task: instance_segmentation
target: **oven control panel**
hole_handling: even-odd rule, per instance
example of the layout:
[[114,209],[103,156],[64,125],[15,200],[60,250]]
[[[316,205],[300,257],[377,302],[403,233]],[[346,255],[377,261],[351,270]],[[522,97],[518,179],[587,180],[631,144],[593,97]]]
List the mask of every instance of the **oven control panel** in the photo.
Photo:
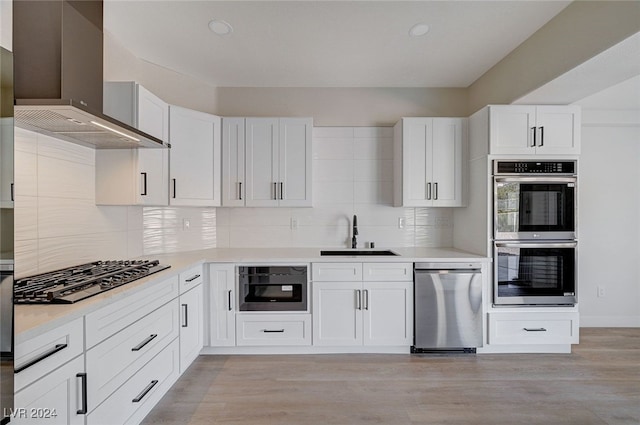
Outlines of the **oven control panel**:
[[576,174],[576,161],[506,161],[498,160],[494,162],[494,175],[517,174],[551,174],[574,175]]

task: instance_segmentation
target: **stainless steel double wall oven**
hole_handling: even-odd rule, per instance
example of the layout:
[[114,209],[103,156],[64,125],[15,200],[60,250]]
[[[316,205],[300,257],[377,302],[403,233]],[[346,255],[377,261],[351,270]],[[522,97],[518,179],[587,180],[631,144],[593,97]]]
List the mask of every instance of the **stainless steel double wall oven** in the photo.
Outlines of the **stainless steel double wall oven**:
[[573,160],[545,161],[529,161],[495,160],[493,165],[494,197],[494,305],[572,305],[576,303],[577,235],[577,162]]

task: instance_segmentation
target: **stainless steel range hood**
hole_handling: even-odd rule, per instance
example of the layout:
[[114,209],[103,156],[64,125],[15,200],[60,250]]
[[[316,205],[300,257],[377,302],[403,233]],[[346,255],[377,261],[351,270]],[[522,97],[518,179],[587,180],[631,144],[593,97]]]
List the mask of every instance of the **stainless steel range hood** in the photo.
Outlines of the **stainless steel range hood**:
[[166,148],[164,142],[102,113],[103,72],[103,4],[101,0],[45,0],[41,1],[18,1],[13,4],[14,29],[13,38],[15,81],[15,122],[17,126],[79,144],[100,149],[145,148]]

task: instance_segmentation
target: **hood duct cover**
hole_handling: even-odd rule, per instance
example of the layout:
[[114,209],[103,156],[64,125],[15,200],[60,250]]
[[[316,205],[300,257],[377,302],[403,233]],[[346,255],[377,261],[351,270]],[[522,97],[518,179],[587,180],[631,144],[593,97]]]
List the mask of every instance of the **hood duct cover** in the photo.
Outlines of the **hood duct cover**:
[[102,113],[103,69],[103,35],[102,30],[103,4],[101,0],[43,0],[13,2],[13,24],[15,98],[15,122],[17,126],[71,142],[100,149],[145,148],[166,148],[162,140],[147,134]]

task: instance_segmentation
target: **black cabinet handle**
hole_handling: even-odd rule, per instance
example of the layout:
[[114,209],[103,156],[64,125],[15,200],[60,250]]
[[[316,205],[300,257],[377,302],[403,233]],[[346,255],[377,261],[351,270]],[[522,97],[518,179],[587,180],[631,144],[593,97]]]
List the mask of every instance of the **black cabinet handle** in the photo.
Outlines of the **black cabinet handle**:
[[283,187],[284,183],[282,182],[280,182],[280,195],[279,199],[282,200],[283,200]]
[[536,145],[536,127],[532,127],[531,129],[533,133],[533,135],[531,147],[535,147]]
[[229,290],[228,293],[228,311],[232,311],[232,290]]
[[135,398],[131,401],[134,403],[137,403],[141,401],[151,390],[159,381],[157,380],[153,380],[146,388]]
[[184,328],[188,327],[188,304],[182,304],[182,306],[184,309],[184,320],[182,326]]
[[238,185],[238,199],[240,200],[244,199],[242,197],[242,182],[239,182]]
[[544,328],[522,328],[526,331],[529,332],[545,332],[548,330]]
[[142,172],[140,173],[143,179],[142,183],[142,191],[141,196],[146,196],[147,194],[147,174],[146,172]]
[[185,281],[189,283],[197,279],[202,276],[199,274],[198,274],[194,275],[194,276],[190,278],[185,280]]
[[267,329],[263,329],[262,332],[267,333],[284,333],[285,331],[285,329],[271,330]]
[[278,196],[277,195],[277,183],[275,182],[273,182],[273,199],[276,200],[277,200]]
[[173,191],[173,199],[177,198],[176,197],[176,179],[174,179],[176,178],[172,179]]
[[85,373],[77,373],[76,376],[77,378],[81,378],[82,382],[82,408],[78,410],[77,409],[77,414],[87,414],[88,410],[87,403],[87,374]]
[[434,200],[437,200],[438,198],[438,184],[436,181],[434,184]]
[[140,350],[158,336],[157,334],[152,334],[144,340],[139,344],[131,349],[133,351],[138,351]]
[[431,183],[429,183],[431,182],[427,183],[427,200],[431,200]]
[[540,128],[539,126],[541,136],[540,138],[540,142],[539,147],[542,147],[544,144],[544,128],[542,125]]
[[51,356],[64,349],[69,345],[66,344],[57,344],[52,348],[48,350],[40,355],[14,370],[14,373],[19,373]]
[[14,198],[14,183],[11,183],[10,186],[10,191],[11,201],[12,201],[16,200]]

